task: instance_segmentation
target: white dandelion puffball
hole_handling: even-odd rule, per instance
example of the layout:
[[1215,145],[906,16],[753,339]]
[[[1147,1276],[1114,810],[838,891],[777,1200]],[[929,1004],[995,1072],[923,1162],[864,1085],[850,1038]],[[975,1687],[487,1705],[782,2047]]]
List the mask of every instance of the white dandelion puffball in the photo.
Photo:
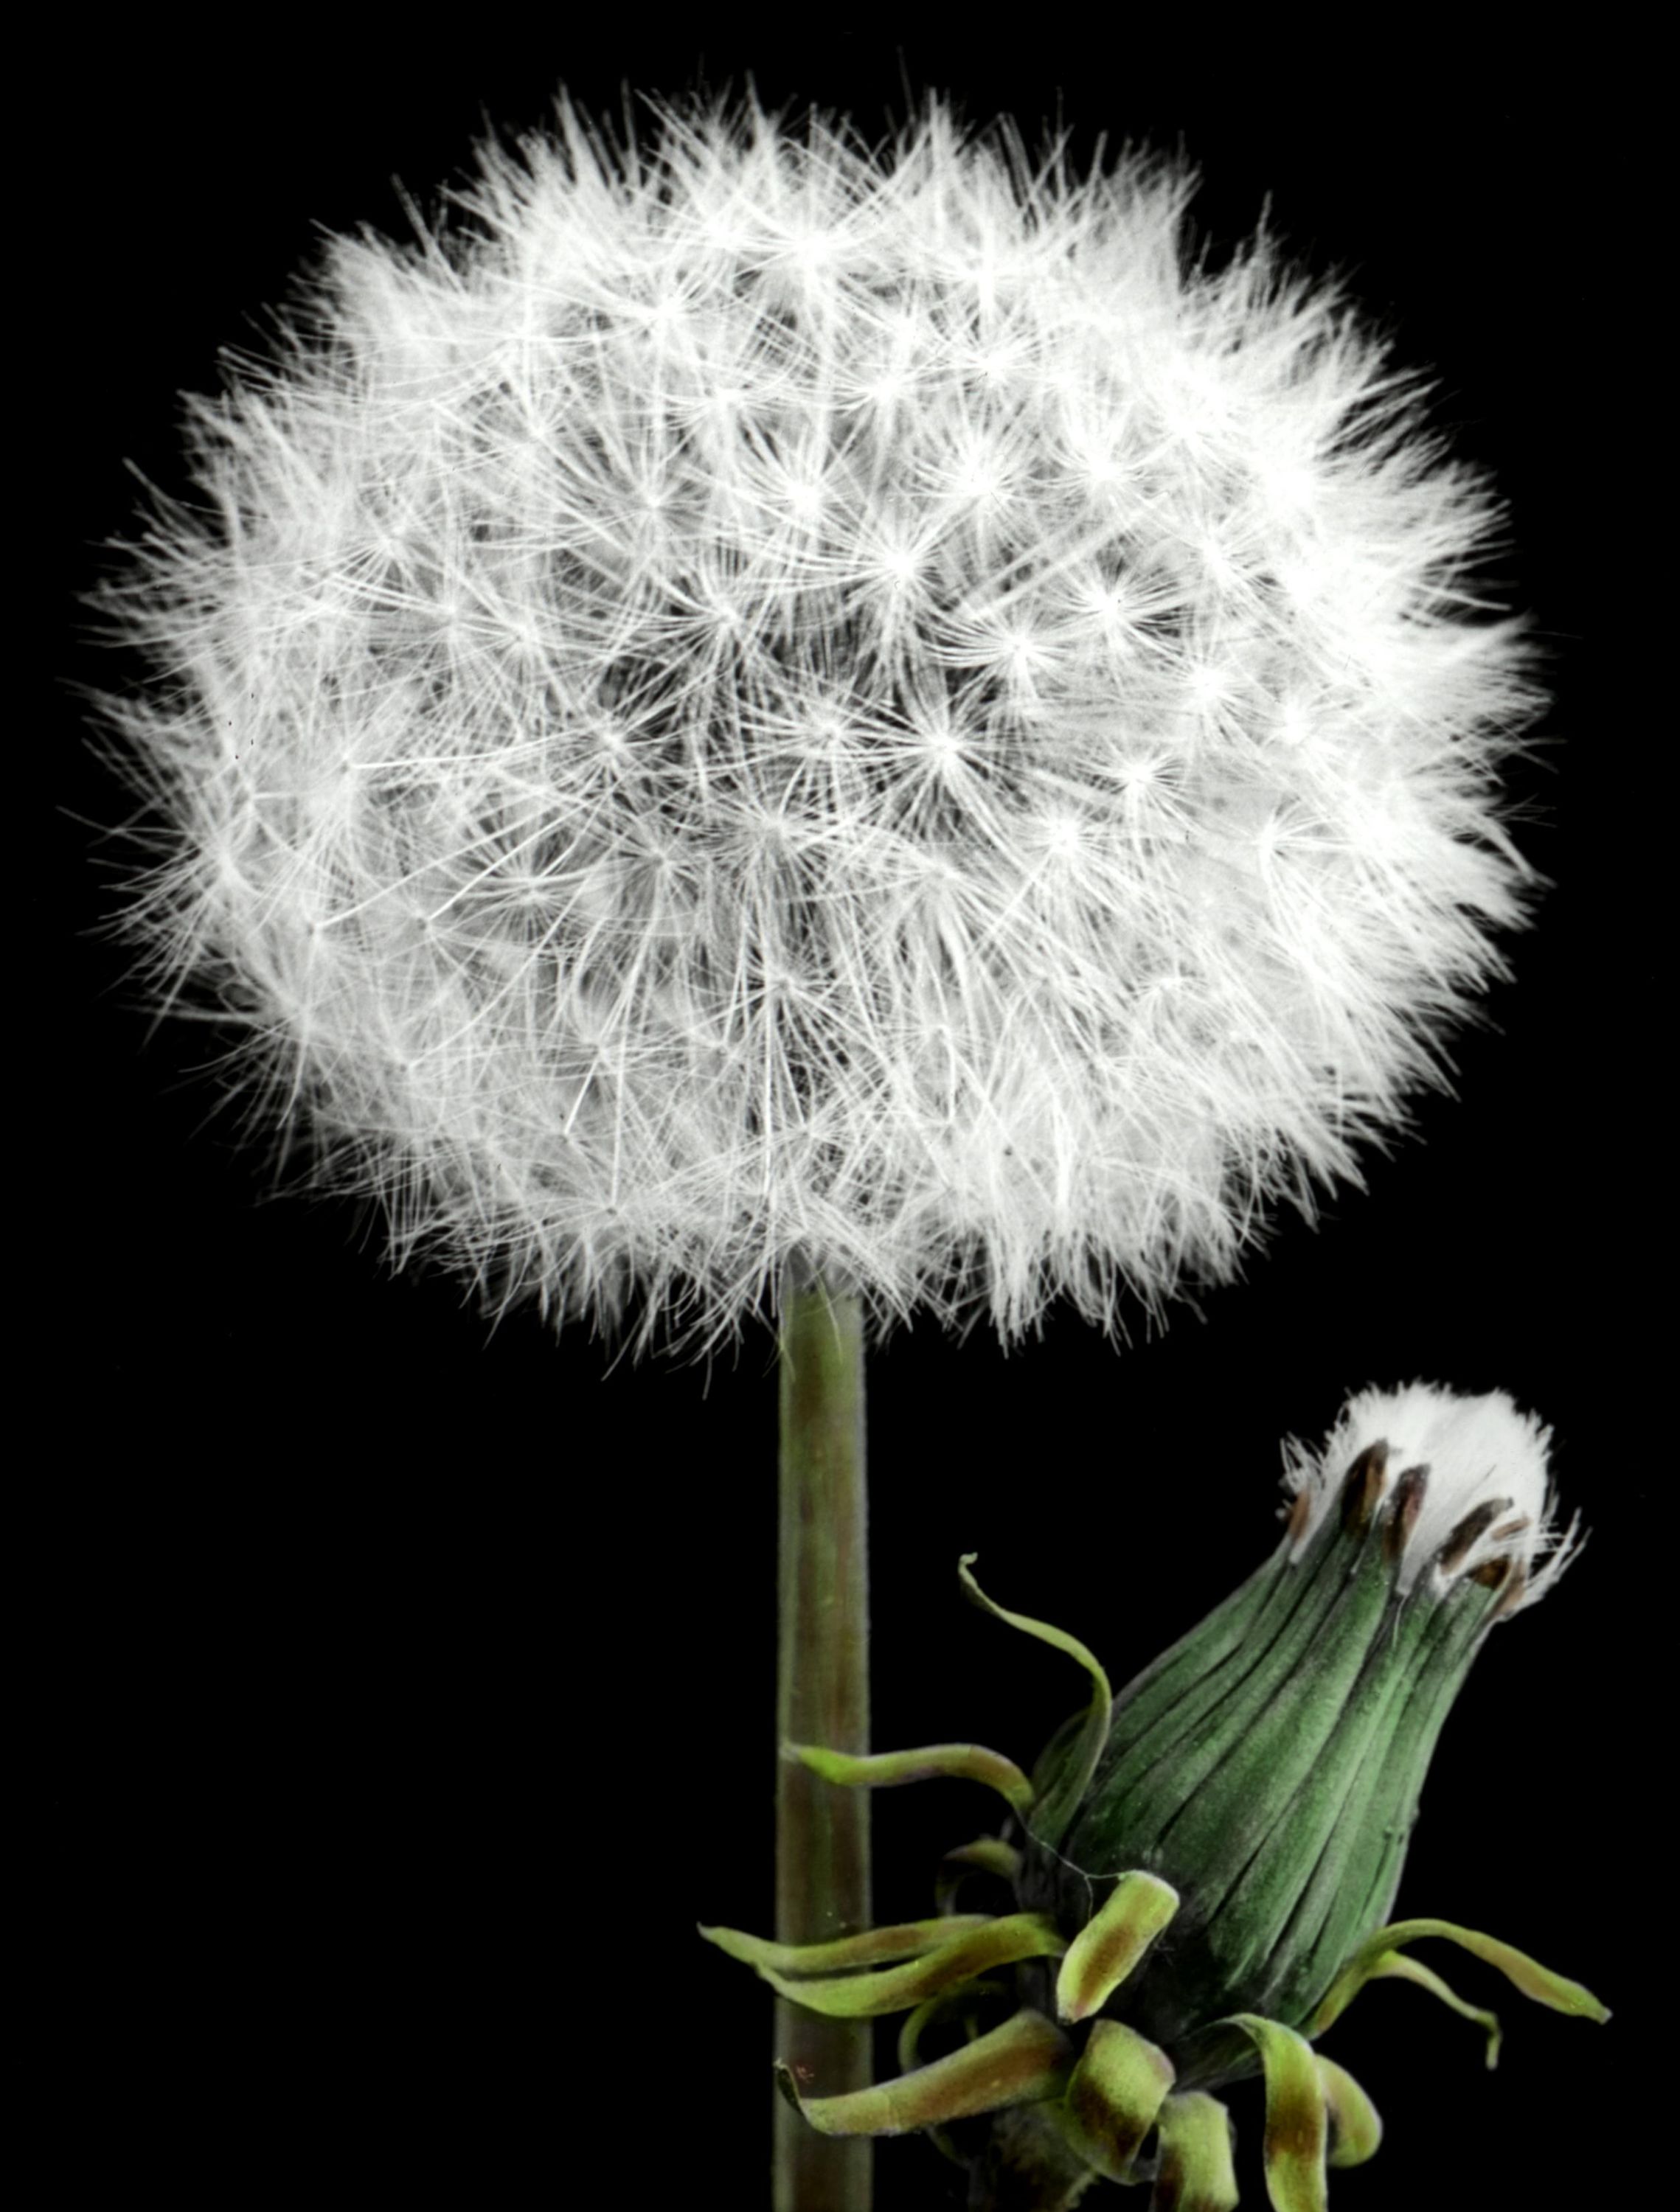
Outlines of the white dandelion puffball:
[[1229,1275],[1273,1201],[1306,1209],[1441,1066],[1441,1030],[1500,967],[1491,933],[1523,918],[1525,869],[1500,829],[1496,772],[1540,705],[1517,623],[1479,618],[1476,575],[1500,528],[1494,496],[1424,425],[1421,392],[1330,285],[1291,272],[1263,235],[1216,270],[1184,249],[1192,175],[1155,157],[1034,165],[1007,130],[967,134],[936,100],[881,154],[820,118],[797,131],[756,107],[657,107],[647,143],[611,144],[562,102],[552,133],[481,150],[477,173],[411,247],[364,235],[331,242],[266,359],[232,359],[221,397],[189,403],[194,501],[162,501],[105,593],[111,625],[156,679],[102,708],[162,826],[129,920],[163,998],[241,1024],[234,1077],[259,1079],[258,1116],[301,1121],[325,1175],[383,1198],[397,1260],[427,1249],[466,1269],[496,1304],[533,1292],[549,1312],[733,1335],[795,1263],[856,1289],[881,1322],[921,1306],[1018,1338],[1059,1295],[1112,1331],[1123,1304]]

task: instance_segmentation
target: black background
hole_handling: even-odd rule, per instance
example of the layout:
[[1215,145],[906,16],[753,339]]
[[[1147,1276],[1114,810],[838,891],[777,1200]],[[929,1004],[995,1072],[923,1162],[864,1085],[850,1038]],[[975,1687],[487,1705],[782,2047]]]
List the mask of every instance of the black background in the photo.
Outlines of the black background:
[[[1505,2059],[1488,2075],[1476,2030],[1399,1984],[1369,1991],[1328,2045],[1373,2091],[1390,2131],[1376,2162],[1331,2182],[1337,2208],[1607,2202],[1641,2169],[1632,2124],[1668,1686],[1652,1673],[1671,1507],[1659,1305],[1668,1133],[1652,759],[1659,741],[1634,620],[1659,401],[1630,272],[1640,255],[1634,121],[1589,59],[1494,74],[1430,55],[1246,58],[1200,34],[1159,55],[1097,40],[989,49],[984,33],[590,36],[465,19],[436,41],[252,30],[236,50],[186,31],[84,46],[60,25],[36,88],[40,194],[14,212],[26,271],[17,470],[42,495],[21,635],[29,716],[14,740],[45,780],[24,853],[14,1265],[33,1319],[18,1382],[21,1685],[39,1875],[25,1909],[50,1960],[33,2052],[62,2202],[83,2201],[96,2169],[218,2205],[348,2192],[538,2204],[599,2166],[587,2203],[766,2202],[770,1996],[693,1935],[697,1919],[767,1929],[770,1915],[775,1392],[766,1340],[710,1370],[626,1360],[518,1315],[490,1332],[449,1280],[387,1275],[376,1224],[349,1202],[285,1194],[216,1106],[203,1030],[149,1027],[97,922],[113,908],[122,795],[88,755],[70,681],[103,676],[71,605],[132,508],[124,459],[176,486],[174,409],[329,228],[405,228],[393,176],[421,195],[462,167],[481,123],[537,124],[562,80],[587,107],[754,72],[762,94],[847,106],[877,131],[926,85],[1022,123],[1185,147],[1206,177],[1196,216],[1217,242],[1272,218],[1312,266],[1345,268],[1410,359],[1435,365],[1458,447],[1495,471],[1513,513],[1507,583],[1555,653],[1548,746],[1512,773],[1525,849],[1555,886],[1457,1057],[1459,1097],[1422,1101],[1415,1133],[1308,1226],[1282,1221],[1243,1282],[1118,1352],[1065,1315],[1013,1355],[916,1327],[871,1358],[875,1742],[883,1747],[971,1735],[1026,1760],[1079,1693],[1070,1669],[960,1602],[955,1560],[970,1549],[998,1600],[1086,1636],[1122,1681],[1244,1575],[1273,1540],[1279,1438],[1323,1434],[1348,1388],[1421,1378],[1513,1392],[1555,1427],[1557,1481],[1593,1533],[1556,1595],[1494,1638],[1451,1721],[1429,1784],[1401,1905],[1497,1933],[1587,1982],[1618,2010],[1608,2029],[1541,2012],[1461,1957],[1436,1963],[1507,2020]],[[877,1918],[926,1912],[937,1853],[989,1823],[981,1793],[940,1784],[877,1801]],[[880,2210],[960,2203],[956,2173],[916,2139],[880,2151]],[[1235,2093],[1245,2203],[1261,2203],[1258,2092]]]

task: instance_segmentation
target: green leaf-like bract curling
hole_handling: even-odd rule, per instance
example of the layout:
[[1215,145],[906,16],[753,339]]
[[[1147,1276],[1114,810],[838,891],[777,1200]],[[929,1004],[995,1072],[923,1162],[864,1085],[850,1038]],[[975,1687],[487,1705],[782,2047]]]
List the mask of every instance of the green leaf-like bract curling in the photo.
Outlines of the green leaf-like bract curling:
[[[1361,2164],[1379,2147],[1380,2116],[1359,2082],[1311,2047],[1370,1979],[1406,1978],[1485,2028],[1493,2063],[1500,2025],[1406,1952],[1424,1938],[1453,1942],[1552,2010],[1603,2021],[1610,2014],[1592,1993],[1508,1944],[1443,1919],[1388,1920],[1429,1755],[1488,1627],[1549,1585],[1571,1549],[1551,1528],[1542,1432],[1500,1396],[1467,1401],[1416,1387],[1354,1399],[1313,1472],[1298,1475],[1288,1528],[1274,1558],[1112,1700],[1105,1669],[1076,1637],[992,1602],[962,1564],[967,1594],[1008,1626],[1076,1659],[1093,1684],[1090,1703],[1058,1731],[1031,1773],[971,1743],[849,1759],[800,1746],[788,1752],[840,1785],[874,1787],[932,1775],[985,1782],[1007,1800],[1018,1842],[984,1838],[951,1855],[964,1876],[1013,1888],[1015,1911],[988,1921],[954,1913],[958,1879],[942,1884],[943,1918],[793,1950],[721,1930],[703,1930],[798,2003],[862,2016],[916,2006],[900,2045],[901,2077],[878,2090],[802,2102],[813,2124],[832,2133],[926,2129],[976,2175],[977,2202],[1072,2205],[1087,2177],[1153,2181],[1153,2212],[1228,2212],[1237,2201],[1226,2116],[1206,2090],[1258,2069],[1266,2075],[1265,2170],[1273,2212],[1324,2212],[1329,2167]],[[1382,1421],[1408,1450],[1367,1437],[1342,1476],[1348,1437]],[[986,1974],[1012,1968],[1014,1990]],[[977,2154],[974,2127],[992,2113]]]

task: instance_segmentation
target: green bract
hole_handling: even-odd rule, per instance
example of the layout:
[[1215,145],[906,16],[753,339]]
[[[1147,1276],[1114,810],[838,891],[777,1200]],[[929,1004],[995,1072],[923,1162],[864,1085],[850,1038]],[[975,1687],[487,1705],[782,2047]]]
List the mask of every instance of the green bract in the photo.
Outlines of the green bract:
[[[968,1743],[866,1758],[789,1746],[787,1753],[840,1785],[880,1786],[936,1774],[984,1781],[1012,1808],[1009,1837],[983,1838],[952,1854],[937,1918],[811,1947],[774,1946],[725,1929],[702,1931],[795,2002],[835,2015],[907,2013],[898,2079],[852,2095],[803,2097],[784,2069],[782,2084],[815,2128],[837,2134],[933,2130],[947,2152],[981,2172],[981,2203],[1007,2178],[1010,2203],[1068,2207],[1099,2179],[1152,2183],[1154,2212],[1209,2212],[1237,2203],[1227,2117],[1209,2092],[1259,2069],[1266,2081],[1266,2186],[1277,2212],[1312,2212],[1325,2203],[1326,2166],[1362,2162],[1380,2142],[1379,2118],[1358,2083],[1312,2046],[1368,1979],[1408,1978],[1484,2027],[1494,2063],[1499,2024],[1406,1954],[1426,1936],[1456,1942],[1551,2008],[1603,2021],[1609,2013],[1590,1992],[1502,1942],[1439,1919],[1389,1921],[1424,1775],[1442,1723],[1488,1628],[1555,1576],[1561,1556],[1531,1571],[1549,1545],[1540,1434],[1500,1398],[1467,1401],[1421,1389],[1353,1401],[1315,1472],[1300,1475],[1287,1533],[1271,1560],[1115,1699],[1100,1663],[1072,1636],[994,1605],[960,1567],[975,1601],[1079,1661],[1093,1685],[1088,1705],[1057,1733],[1030,1780],[1013,1762]],[[959,1888],[979,1875],[1009,1881],[1017,1909],[992,1917],[953,1911]],[[1422,1439],[1440,1464],[1399,1464]]]

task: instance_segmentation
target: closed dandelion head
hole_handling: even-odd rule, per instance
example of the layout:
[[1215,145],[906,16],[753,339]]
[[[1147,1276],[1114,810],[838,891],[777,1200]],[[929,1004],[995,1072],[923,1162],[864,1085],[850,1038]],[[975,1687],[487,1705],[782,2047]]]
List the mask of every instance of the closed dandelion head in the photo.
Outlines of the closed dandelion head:
[[[1482,2028],[1490,2067],[1500,2052],[1500,2022],[1413,1954],[1427,1940],[1454,1945],[1531,2000],[1565,2014],[1603,2022],[1610,2014],[1590,1991],[1504,1941],[1440,1918],[1391,1918],[1429,1762],[1449,1711],[1491,1629],[1548,1591],[1577,1547],[1576,1527],[1557,1528],[1546,1479],[1547,1432],[1502,1394],[1465,1399],[1432,1385],[1354,1396],[1321,1450],[1289,1454],[1286,1528],[1273,1556],[1244,1585],[1117,1693],[1091,1650],[1064,1632],[995,1606],[963,1568],[971,1596],[1007,1624],[1078,1660],[1093,1685],[1089,1704],[1055,1735],[1032,1774],[970,1741],[860,1759],[799,1745],[788,1753],[836,1784],[874,1786],[940,1774],[986,1783],[1009,1802],[1009,1825],[949,1854],[934,1918],[813,1947],[770,1945],[727,1928],[701,1931],[803,2008],[846,2017],[906,2012],[897,2079],[840,2095],[784,2084],[815,2128],[837,2135],[928,2130],[977,2176],[974,2203],[1070,2206],[1096,2181],[1153,2182],[1158,2212],[1227,2212],[1238,2203],[1230,2124],[1215,2093],[1245,2075],[1264,2075],[1266,2192],[1276,2212],[1324,2212],[1328,2167],[1361,2163],[1379,2148],[1382,2124],[1367,2094],[1318,2044],[1367,1984],[1406,1979]],[[964,1887],[983,1879],[1004,1910],[971,1912]],[[1429,2073],[1433,2039],[1419,2034],[1415,2064]]]
[[115,632],[148,654],[157,682],[103,708],[157,805],[162,843],[131,919],[162,996],[243,1024],[234,1067],[313,1132],[324,1171],[384,1200],[397,1258],[429,1249],[465,1268],[494,1301],[730,1335],[795,1261],[855,1288],[880,1316],[989,1317],[1008,1339],[1062,1295],[1094,1322],[1231,1271],[1273,1203],[1312,1204],[1440,1066],[1442,1028],[1497,966],[1491,933],[1520,918],[1522,869],[1500,830],[1494,771],[1537,702],[1513,624],[1477,619],[1473,572],[1497,526],[1492,498],[1423,428],[1418,395],[1330,288],[1293,275],[1263,237],[1215,272],[1186,253],[1187,173],[1132,155],[1080,178],[998,134],[966,136],[937,101],[882,155],[821,120],[800,135],[756,110],[658,111],[644,144],[613,148],[563,105],[553,135],[486,151],[446,222],[407,249],[366,235],[331,244],[270,359],[242,359],[190,416],[197,499],[160,509],[105,597]]

